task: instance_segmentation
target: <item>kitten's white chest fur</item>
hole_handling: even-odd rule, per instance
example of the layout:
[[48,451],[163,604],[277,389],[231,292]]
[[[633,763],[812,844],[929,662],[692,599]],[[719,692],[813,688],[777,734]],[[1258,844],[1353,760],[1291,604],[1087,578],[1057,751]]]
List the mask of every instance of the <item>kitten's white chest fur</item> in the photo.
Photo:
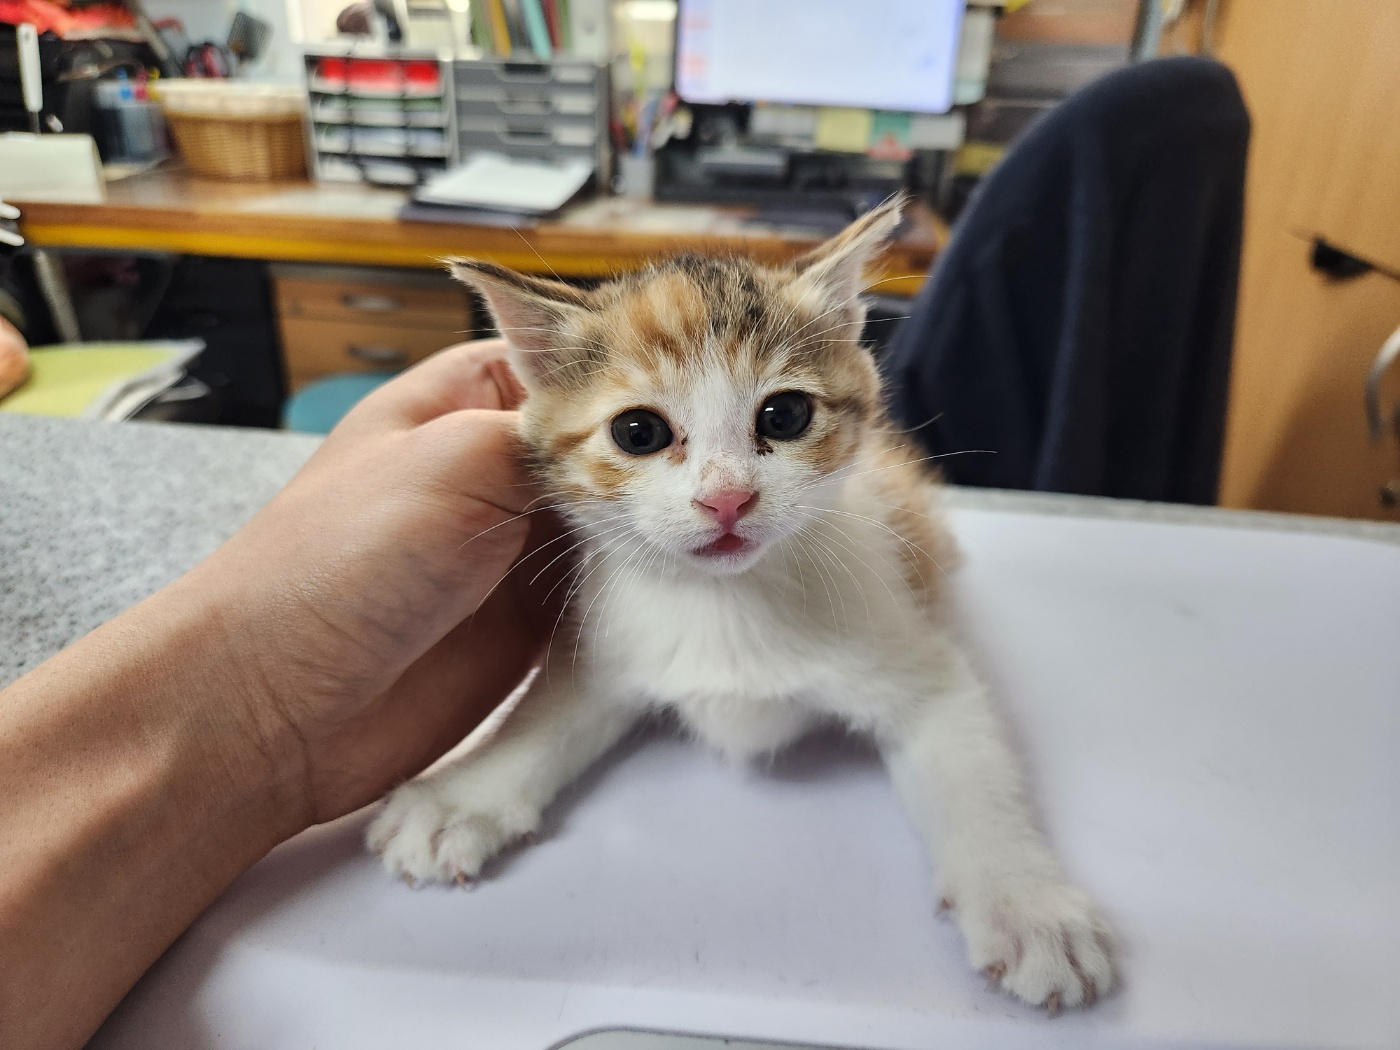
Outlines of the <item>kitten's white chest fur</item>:
[[[693,572],[640,572],[629,552],[615,553],[588,578],[579,604],[586,612],[577,637],[580,658],[596,662],[621,695],[639,704],[669,708],[705,741],[737,759],[779,749],[823,716],[838,716],[869,729],[865,696],[844,693],[854,683],[905,677],[918,662],[913,653],[929,647],[930,621],[900,576],[898,539],[858,520],[838,536],[820,531],[788,540],[752,571],[738,577],[716,577]],[[832,543],[840,542],[849,556],[837,562]]]

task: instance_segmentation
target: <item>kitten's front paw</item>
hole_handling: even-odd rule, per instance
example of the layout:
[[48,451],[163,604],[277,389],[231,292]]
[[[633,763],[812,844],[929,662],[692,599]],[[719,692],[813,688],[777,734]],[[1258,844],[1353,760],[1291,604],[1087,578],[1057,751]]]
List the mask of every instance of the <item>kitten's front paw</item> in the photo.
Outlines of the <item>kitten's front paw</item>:
[[955,911],[974,967],[984,972],[991,982],[1031,1004],[1046,1007],[1053,1017],[1063,1007],[1090,1006],[1114,984],[1111,930],[1085,892],[1063,881],[1044,880],[1026,883],[980,886],[961,892],[953,889],[944,899]]
[[[478,877],[484,864],[514,840],[533,834],[539,822],[539,812],[524,804],[485,806],[467,792],[456,792],[431,780],[406,783],[390,794],[382,811],[371,822],[366,837],[369,848],[381,857],[387,869],[411,882],[454,882],[463,885]],[[457,795],[467,796],[459,803]]]

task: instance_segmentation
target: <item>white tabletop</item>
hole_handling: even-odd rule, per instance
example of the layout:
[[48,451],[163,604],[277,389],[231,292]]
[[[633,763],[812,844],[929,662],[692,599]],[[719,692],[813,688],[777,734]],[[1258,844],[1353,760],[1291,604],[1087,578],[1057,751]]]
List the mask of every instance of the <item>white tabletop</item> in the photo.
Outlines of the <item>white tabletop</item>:
[[363,813],[308,833],[281,848],[236,883],[147,976],[99,1035],[94,1047],[432,1047],[544,1050],[598,1029],[629,1028],[895,1050],[948,1046],[1007,1047],[1269,1046],[1396,1047],[1400,1032],[1400,547],[1334,536],[959,509],[955,521],[969,556],[955,583],[963,623],[1018,727],[1051,833],[1069,869],[1103,904],[1122,936],[1125,987],[1093,1010],[1050,1019],[990,990],[966,967],[955,927],[935,917],[929,866],[872,753],[855,743],[817,739],[764,770],[739,770],[657,732],[627,742],[552,810],[539,844],[508,857],[477,890],[405,888],[362,851]]

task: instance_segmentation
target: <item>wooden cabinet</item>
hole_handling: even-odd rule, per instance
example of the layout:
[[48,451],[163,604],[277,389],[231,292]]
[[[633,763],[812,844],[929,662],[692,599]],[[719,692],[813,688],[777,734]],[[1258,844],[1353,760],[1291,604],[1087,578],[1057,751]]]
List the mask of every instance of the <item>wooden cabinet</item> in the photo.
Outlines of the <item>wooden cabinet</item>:
[[[1326,277],[1310,264],[1311,244],[1290,232],[1277,230],[1252,240],[1257,262],[1267,261],[1242,290],[1222,500],[1225,505],[1353,517],[1400,518],[1381,496],[1386,485],[1400,475],[1400,451],[1392,437],[1375,443],[1368,433],[1363,399],[1367,372],[1383,342],[1400,323],[1400,282],[1375,271],[1343,281]],[[1400,399],[1400,376],[1391,376],[1385,389],[1391,405]]]
[[[1213,34],[1218,55],[1238,77],[1253,120],[1245,234],[1227,440],[1222,470],[1221,503],[1230,506],[1400,520],[1400,510],[1382,500],[1383,487],[1400,476],[1400,447],[1392,435],[1374,443],[1367,432],[1364,402],[1365,375],[1385,339],[1400,323],[1400,36],[1400,4],[1392,0],[1222,0]],[[1310,264],[1313,243],[1320,239],[1372,266],[1370,272],[1344,279],[1327,276]],[[1391,377],[1387,403],[1394,405],[1400,378]]]
[[294,389],[314,379],[343,372],[395,370],[409,366],[443,348],[471,337],[473,322],[468,293],[448,277],[431,272],[379,270],[352,268],[279,266],[273,270],[281,335],[290,385]]
[[1308,75],[1289,80],[1283,117],[1305,136],[1306,157],[1294,157],[1287,220],[1290,229],[1324,237],[1331,243],[1394,274],[1400,274],[1400,3],[1390,0],[1310,0],[1295,18],[1298,70]]

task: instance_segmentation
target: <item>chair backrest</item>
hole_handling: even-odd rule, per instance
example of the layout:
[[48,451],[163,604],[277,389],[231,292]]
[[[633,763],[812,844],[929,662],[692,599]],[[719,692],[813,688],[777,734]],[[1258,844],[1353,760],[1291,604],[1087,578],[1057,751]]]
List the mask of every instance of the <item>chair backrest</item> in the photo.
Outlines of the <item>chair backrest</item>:
[[1239,259],[1249,118],[1234,78],[1224,66],[1201,58],[1153,60],[1103,77],[1070,97],[1031,128],[980,186],[884,360],[893,417],[939,459],[947,477],[960,483],[1198,503],[1214,503],[1223,435]]

